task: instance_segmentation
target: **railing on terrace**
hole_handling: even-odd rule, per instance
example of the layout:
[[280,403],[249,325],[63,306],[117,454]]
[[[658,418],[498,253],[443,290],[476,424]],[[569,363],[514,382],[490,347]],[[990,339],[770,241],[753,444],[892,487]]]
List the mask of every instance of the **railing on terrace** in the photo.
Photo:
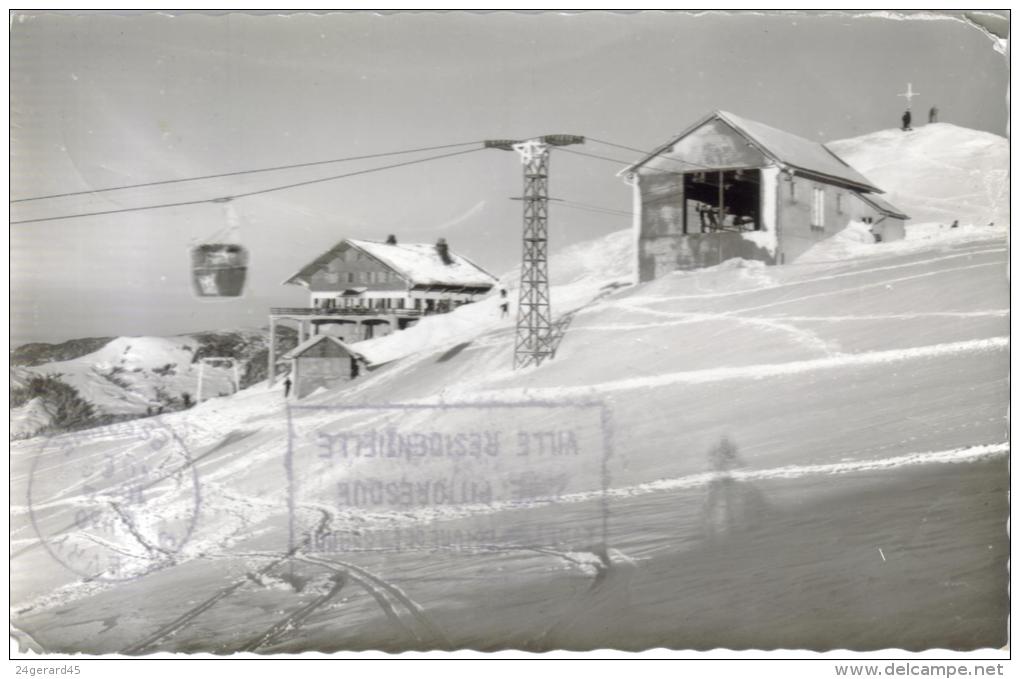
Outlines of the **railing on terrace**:
[[411,309],[383,309],[353,308],[326,308],[304,307],[270,307],[270,315],[311,316],[387,316],[416,317],[424,315],[423,310]]

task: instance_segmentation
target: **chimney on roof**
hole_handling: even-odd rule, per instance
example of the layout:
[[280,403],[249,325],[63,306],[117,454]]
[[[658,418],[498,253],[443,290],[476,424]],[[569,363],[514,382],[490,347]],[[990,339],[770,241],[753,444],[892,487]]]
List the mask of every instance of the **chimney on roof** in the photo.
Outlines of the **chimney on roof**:
[[449,253],[449,248],[445,238],[439,238],[436,243],[435,248],[438,255],[445,265],[449,265],[453,263],[453,261]]
[[395,245],[397,244],[397,240],[395,235],[391,234],[389,234],[386,240],[386,244],[391,245]]

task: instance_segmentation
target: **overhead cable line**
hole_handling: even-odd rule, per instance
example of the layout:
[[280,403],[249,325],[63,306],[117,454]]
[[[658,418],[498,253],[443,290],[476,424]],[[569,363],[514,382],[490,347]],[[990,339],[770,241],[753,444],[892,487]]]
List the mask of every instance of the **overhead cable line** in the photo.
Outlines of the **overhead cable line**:
[[[590,137],[586,137],[589,141],[621,149],[640,153],[646,156],[649,156],[658,151],[647,151],[633,147],[606,141]],[[718,170],[719,168],[704,165],[680,159],[659,156],[661,159],[686,165],[702,170]]]
[[484,150],[480,148],[470,149],[418,159],[390,165],[372,168],[321,178],[235,194],[211,198],[160,204],[73,214],[51,217],[12,221],[12,225],[43,222],[148,210],[195,205],[207,203],[222,203],[241,198],[273,192],[386,170],[422,163],[434,160],[467,154]]
[[632,216],[631,212],[608,207],[595,205],[575,201],[561,200],[554,203],[561,206],[593,212],[598,212],[611,215]]
[[632,161],[624,161],[617,159],[604,156],[587,153],[564,148],[557,148],[554,150],[575,155],[598,159],[609,161],[622,165],[628,165],[632,164]]
[[100,193],[130,189],[237,176],[283,170],[317,166],[336,163],[369,159],[451,148],[481,143],[481,141],[466,142],[371,154],[326,160],[220,173],[191,177],[156,181],[111,187],[53,194],[11,200],[10,203],[18,203],[48,199]]
[[[633,161],[627,161],[609,157],[561,148],[554,149],[555,150],[576,155],[608,161],[618,165],[629,166],[633,164]],[[646,170],[663,174],[677,174],[677,172],[673,171],[656,168],[645,168]]]

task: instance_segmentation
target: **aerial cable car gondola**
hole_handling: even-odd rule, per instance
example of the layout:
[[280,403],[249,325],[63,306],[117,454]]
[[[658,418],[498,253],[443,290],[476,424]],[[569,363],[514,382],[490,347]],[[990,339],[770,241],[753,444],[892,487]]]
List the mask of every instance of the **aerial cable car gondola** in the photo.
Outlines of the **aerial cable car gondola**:
[[205,298],[216,297],[241,297],[246,280],[249,257],[247,249],[240,243],[240,219],[229,197],[216,199],[212,202],[224,204],[225,225],[191,249],[192,279],[194,289],[197,296]]

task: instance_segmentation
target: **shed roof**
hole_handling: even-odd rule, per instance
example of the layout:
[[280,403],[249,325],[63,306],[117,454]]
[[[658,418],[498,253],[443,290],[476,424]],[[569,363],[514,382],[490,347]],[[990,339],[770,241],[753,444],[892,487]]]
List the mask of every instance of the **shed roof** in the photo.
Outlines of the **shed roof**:
[[360,359],[364,360],[360,354],[352,349],[338,338],[328,335],[316,335],[301,343],[280,357],[284,360],[288,360],[300,357],[304,353],[321,342],[326,341],[333,342],[350,355]]
[[747,119],[725,111],[713,111],[667,143],[661,146],[640,161],[627,168],[623,172],[633,171],[668,149],[695,130],[712,120],[719,119],[734,129],[776,162],[815,175],[847,184],[865,191],[883,192],[824,145],[755,121]]
[[867,203],[871,205],[880,212],[891,217],[905,220],[910,219],[910,217],[888,202],[876,195],[859,193],[859,197]]
[[302,284],[321,267],[336,256],[346,245],[357,249],[389,267],[415,286],[436,286],[456,288],[491,288],[497,283],[497,279],[469,259],[449,249],[449,253],[452,263],[446,264],[438,257],[435,244],[411,243],[388,244],[383,242],[355,239],[344,239],[287,279],[283,284]]

